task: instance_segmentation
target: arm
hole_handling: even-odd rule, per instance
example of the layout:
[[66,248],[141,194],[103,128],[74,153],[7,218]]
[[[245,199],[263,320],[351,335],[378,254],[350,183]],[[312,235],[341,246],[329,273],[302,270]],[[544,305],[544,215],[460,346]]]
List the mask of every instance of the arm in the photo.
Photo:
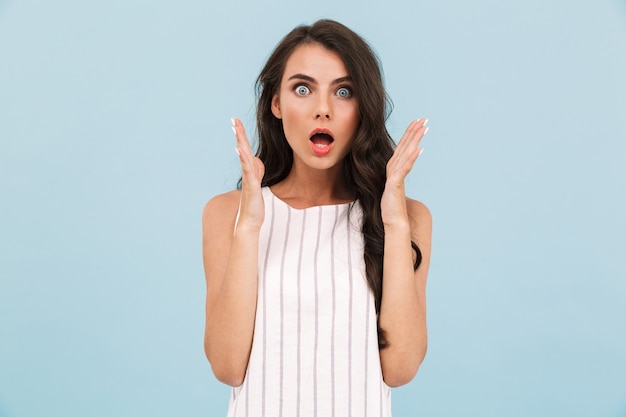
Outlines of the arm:
[[[257,265],[259,232],[263,221],[264,211],[260,182],[263,175],[263,164],[253,156],[241,123],[236,121],[237,148],[242,166],[242,192],[235,191],[215,197],[207,203],[203,213],[203,257],[207,287],[206,306],[206,321],[204,343],[205,352],[217,379],[232,386],[238,386],[243,382],[251,349],[257,300]],[[237,212],[240,207],[240,215],[234,231]]]
[[[426,280],[430,258],[431,230],[431,216],[425,205],[405,197],[404,180],[421,151],[418,147],[419,142],[426,131],[423,120],[418,120],[410,125],[389,162],[387,168],[387,181],[381,204],[381,208],[385,233],[385,242],[383,268],[383,287],[379,323],[387,338],[388,346],[380,351],[381,364],[384,380],[390,386],[398,386],[408,383],[415,375],[426,354],[427,342],[426,317]],[[422,261],[417,271],[413,270],[413,251],[411,247],[411,239],[417,244],[422,254]]]

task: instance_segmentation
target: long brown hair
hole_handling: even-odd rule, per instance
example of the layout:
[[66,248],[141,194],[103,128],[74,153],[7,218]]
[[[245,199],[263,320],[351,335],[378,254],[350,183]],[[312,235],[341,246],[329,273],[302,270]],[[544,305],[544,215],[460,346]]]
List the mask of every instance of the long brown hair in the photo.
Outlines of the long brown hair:
[[[379,313],[382,296],[384,242],[384,229],[381,216],[380,203],[386,180],[386,165],[396,146],[384,125],[392,107],[383,85],[381,66],[376,54],[360,36],[342,24],[331,20],[320,20],[309,26],[298,26],[285,36],[272,53],[256,81],[258,146],[257,155],[265,165],[265,173],[261,186],[271,186],[286,178],[293,166],[293,153],[285,137],[281,120],[276,118],[271,111],[272,98],[279,90],[287,60],[299,45],[315,43],[338,54],[342,59],[353,82],[354,92],[359,104],[360,121],[350,152],[343,161],[346,182],[355,195],[363,211],[364,259],[368,284],[374,295],[376,312]],[[421,252],[415,243],[411,241],[415,254],[414,269],[421,263]],[[387,347],[384,330],[378,328],[379,348]]]

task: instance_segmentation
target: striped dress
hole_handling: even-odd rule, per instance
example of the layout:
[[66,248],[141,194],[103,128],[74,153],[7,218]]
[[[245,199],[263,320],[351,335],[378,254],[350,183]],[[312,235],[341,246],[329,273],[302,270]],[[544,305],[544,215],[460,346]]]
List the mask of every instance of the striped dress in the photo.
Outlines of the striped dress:
[[262,191],[265,204],[265,221],[260,232],[258,275],[258,294],[253,342],[246,375],[242,386],[233,388],[227,417],[391,417],[390,388],[383,382],[379,355],[374,298],[366,283],[363,256],[363,240],[360,228],[362,213],[358,202],[298,209],[294,209],[275,196],[267,186]]

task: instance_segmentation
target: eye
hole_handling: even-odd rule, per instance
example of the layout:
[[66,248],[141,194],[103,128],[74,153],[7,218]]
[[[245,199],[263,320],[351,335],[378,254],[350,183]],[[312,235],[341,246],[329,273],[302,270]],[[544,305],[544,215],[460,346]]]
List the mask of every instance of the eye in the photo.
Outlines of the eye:
[[348,98],[352,96],[352,92],[350,88],[346,87],[342,87],[338,89],[336,94],[340,97],[343,98]]
[[305,85],[299,85],[295,87],[295,90],[296,94],[303,96],[309,94],[310,92],[309,88]]

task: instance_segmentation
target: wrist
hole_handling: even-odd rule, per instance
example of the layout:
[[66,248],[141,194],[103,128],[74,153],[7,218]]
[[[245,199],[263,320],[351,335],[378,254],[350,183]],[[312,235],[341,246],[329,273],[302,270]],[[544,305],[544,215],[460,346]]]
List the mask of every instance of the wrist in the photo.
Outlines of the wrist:
[[410,224],[408,219],[395,219],[393,220],[386,220],[388,221],[383,220],[383,225],[386,236],[388,234],[410,234],[411,229],[410,228]]
[[258,237],[260,233],[261,226],[250,222],[239,221],[235,227],[234,236],[237,237],[244,237],[249,238],[254,237]]

